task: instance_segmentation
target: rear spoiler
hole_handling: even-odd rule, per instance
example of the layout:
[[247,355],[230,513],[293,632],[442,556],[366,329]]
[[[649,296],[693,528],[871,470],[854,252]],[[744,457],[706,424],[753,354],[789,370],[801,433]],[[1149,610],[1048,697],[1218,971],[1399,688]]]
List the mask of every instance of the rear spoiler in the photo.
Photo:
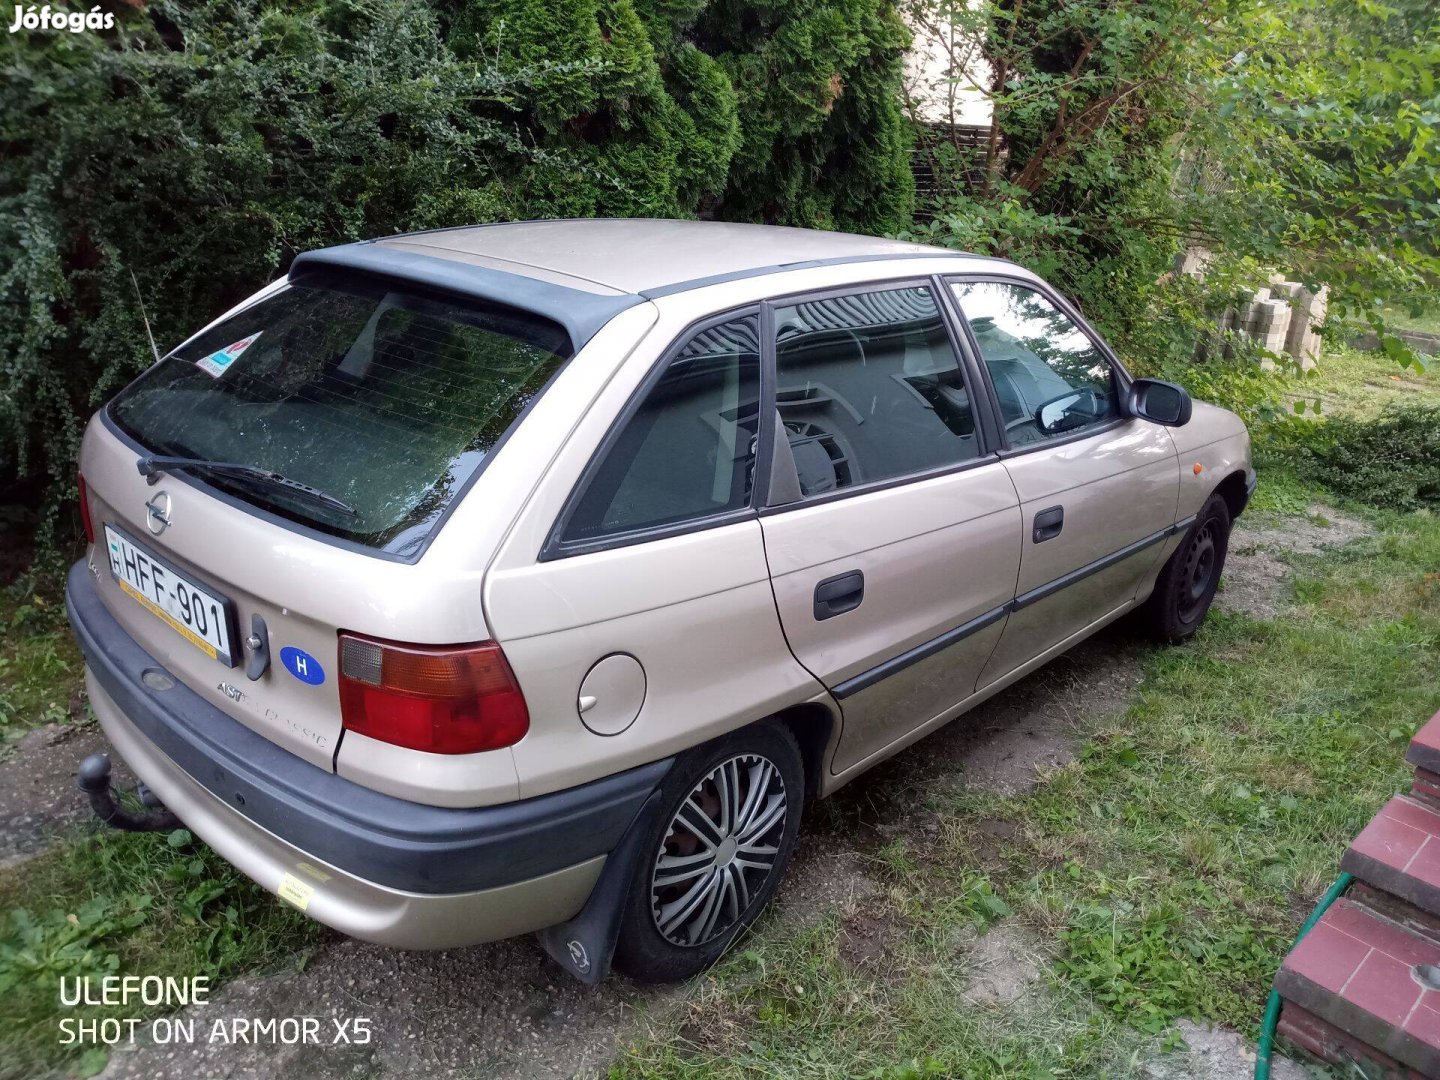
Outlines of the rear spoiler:
[[379,246],[369,240],[301,253],[292,263],[288,277],[294,282],[314,272],[344,270],[392,279],[398,283],[420,284],[509,306],[543,317],[561,326],[570,337],[573,352],[578,352],[603,326],[622,311],[646,301],[635,294],[601,295],[487,267]]

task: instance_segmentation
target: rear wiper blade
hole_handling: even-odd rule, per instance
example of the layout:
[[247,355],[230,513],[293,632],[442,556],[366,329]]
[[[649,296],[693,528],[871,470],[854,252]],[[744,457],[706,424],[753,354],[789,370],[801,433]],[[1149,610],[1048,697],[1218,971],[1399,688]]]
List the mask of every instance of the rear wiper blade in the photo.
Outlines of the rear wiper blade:
[[253,465],[180,456],[148,455],[137,460],[137,469],[141,475],[149,478],[162,471],[189,470],[212,473],[282,489],[288,493],[307,498],[314,502],[351,517],[358,517],[358,512],[348,504],[325,491],[289,478],[280,473]]

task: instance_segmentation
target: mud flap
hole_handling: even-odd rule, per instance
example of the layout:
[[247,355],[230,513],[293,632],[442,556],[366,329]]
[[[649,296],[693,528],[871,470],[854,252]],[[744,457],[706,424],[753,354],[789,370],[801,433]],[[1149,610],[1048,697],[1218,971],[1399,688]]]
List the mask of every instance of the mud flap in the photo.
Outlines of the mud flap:
[[570,921],[540,931],[537,936],[548,954],[571,975],[587,985],[595,985],[603,981],[609,972],[621,920],[637,862],[643,857],[643,845],[660,807],[660,794],[658,790],[651,794],[636,814],[621,841],[607,858],[598,880],[582,911]]

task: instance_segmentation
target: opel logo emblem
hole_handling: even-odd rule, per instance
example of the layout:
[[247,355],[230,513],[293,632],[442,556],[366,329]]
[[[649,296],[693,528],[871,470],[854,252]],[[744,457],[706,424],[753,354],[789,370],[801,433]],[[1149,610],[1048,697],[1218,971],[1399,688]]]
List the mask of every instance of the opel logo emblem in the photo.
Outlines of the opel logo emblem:
[[171,512],[172,500],[168,492],[160,491],[145,503],[147,514],[147,527],[153,535],[159,535],[171,524]]

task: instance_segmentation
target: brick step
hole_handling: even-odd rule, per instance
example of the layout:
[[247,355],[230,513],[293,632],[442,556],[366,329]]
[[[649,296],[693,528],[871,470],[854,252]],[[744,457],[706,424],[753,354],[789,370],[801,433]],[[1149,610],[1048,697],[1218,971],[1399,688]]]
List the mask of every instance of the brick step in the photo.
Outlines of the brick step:
[[1418,766],[1414,770],[1411,792],[1411,797],[1425,805],[1440,810],[1440,775]]
[[1433,1080],[1414,1070],[1410,1069],[1317,1016],[1291,1002],[1286,1002],[1277,1025],[1277,1035],[1320,1060],[1343,1068],[1345,1076],[1362,1076],[1370,1080]]
[[1431,915],[1395,896],[1381,891],[1360,881],[1355,881],[1346,894],[1347,899],[1369,909],[1381,917],[1409,931],[1440,945],[1440,917]]
[[1352,1055],[1363,1046],[1373,1047],[1379,1055],[1368,1055],[1380,1064],[1394,1063],[1394,1075],[1405,1076],[1407,1069],[1426,1077],[1440,1077],[1440,943],[1404,928],[1345,896],[1337,900],[1288,956],[1274,982],[1285,1004],[1281,1015],[1285,1033],[1314,1052],[1327,1024],[1342,1033]]
[[1420,729],[1412,739],[1406,757],[1407,762],[1417,769],[1427,772],[1433,777],[1440,777],[1440,710]]
[[1433,916],[1440,917],[1440,811],[1410,796],[1400,795],[1391,799],[1357,837],[1342,859],[1341,868],[1379,891],[1389,893]]

